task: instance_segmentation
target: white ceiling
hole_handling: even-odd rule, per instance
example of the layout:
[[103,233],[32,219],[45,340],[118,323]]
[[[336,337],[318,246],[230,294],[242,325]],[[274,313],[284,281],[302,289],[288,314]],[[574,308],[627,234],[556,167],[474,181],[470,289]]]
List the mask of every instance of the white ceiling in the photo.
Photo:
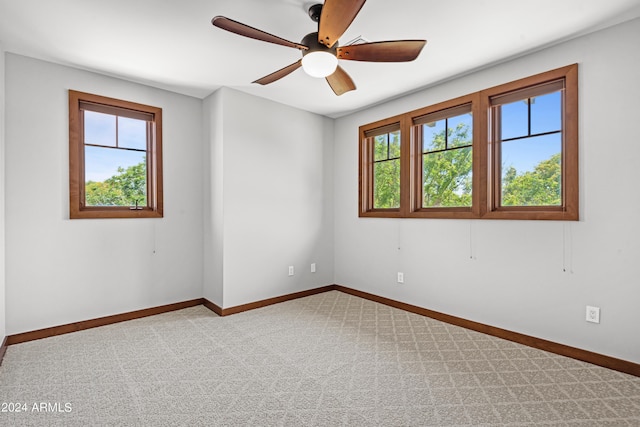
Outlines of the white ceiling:
[[260,86],[251,82],[298,60],[301,54],[298,50],[245,38],[214,27],[210,23],[212,16],[222,15],[298,43],[306,33],[316,31],[316,24],[306,15],[312,0],[0,0],[0,42],[6,51],[106,74],[202,98],[224,86],[331,117],[336,117],[486,66],[583,34],[640,16],[640,0],[393,0],[369,0],[340,40],[341,45],[360,36],[372,41],[403,39],[427,39],[428,43],[417,60],[409,63],[391,64],[341,61],[341,66],[351,75],[358,89],[337,98],[324,79],[313,79],[300,70],[268,86]]

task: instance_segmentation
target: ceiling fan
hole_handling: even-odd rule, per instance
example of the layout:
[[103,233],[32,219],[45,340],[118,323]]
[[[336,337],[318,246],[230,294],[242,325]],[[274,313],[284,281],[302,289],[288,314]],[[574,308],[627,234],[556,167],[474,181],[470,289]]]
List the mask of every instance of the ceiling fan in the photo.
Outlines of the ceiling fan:
[[356,44],[339,47],[338,40],[356,17],[366,0],[326,0],[324,4],[316,4],[310,7],[308,11],[310,17],[314,22],[318,22],[318,31],[306,35],[300,43],[292,42],[222,16],[217,16],[212,19],[212,25],[243,36],[288,47],[299,49],[302,53],[302,58],[296,62],[253,82],[263,85],[275,82],[301,67],[311,76],[325,79],[337,96],[357,88],[352,79],[338,63],[338,59],[375,62],[408,62],[417,58],[427,40],[398,40]]

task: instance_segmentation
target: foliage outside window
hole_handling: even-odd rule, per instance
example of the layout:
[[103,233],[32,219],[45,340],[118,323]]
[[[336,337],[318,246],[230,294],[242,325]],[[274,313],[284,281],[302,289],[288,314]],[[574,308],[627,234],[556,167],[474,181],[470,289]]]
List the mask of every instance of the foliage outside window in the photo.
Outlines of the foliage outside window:
[[556,80],[551,82],[496,96],[490,97],[491,111],[491,133],[495,148],[494,153],[494,206],[500,209],[518,207],[562,207],[562,167],[563,137],[562,102],[564,94],[564,80]]
[[373,208],[378,209],[400,208],[400,129],[391,131],[382,130],[383,133],[372,136],[373,153]]
[[70,218],[122,218],[163,217],[161,136],[162,110],[158,108],[69,90],[70,131]]
[[366,207],[372,211],[383,212],[387,215],[395,216],[399,210],[401,203],[401,148],[402,144],[400,128],[400,122],[395,122],[392,118],[375,124],[362,134],[363,148],[359,154],[369,166],[365,171],[361,171],[362,178],[372,190],[367,193],[367,200],[361,200],[361,205]]
[[421,152],[421,177],[420,208],[440,208],[461,207],[472,208],[473,126],[471,104],[467,104],[428,114],[413,120],[414,124],[414,135]]
[[[514,219],[578,220],[578,178],[577,65],[569,66],[499,86],[388,119],[396,123],[399,142],[406,135],[411,135],[411,141],[399,145],[401,152],[393,152],[395,164],[393,170],[380,168],[375,172],[377,159],[367,154],[373,144],[368,140],[379,136],[383,148],[384,121],[360,127],[360,216]],[[376,203],[375,182],[388,182],[392,172],[397,182],[395,193],[400,201],[386,210]],[[376,179],[366,179],[371,173]]]

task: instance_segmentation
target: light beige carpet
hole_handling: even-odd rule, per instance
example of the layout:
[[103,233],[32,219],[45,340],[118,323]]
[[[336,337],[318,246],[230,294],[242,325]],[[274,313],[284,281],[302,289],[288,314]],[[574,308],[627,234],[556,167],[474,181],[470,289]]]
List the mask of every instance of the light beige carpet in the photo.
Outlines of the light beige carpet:
[[0,426],[178,426],[337,426],[640,426],[640,378],[634,377],[505,341],[334,291],[222,318],[201,306],[151,317],[17,345],[9,347],[0,370],[0,402],[24,405],[26,412],[0,412]]

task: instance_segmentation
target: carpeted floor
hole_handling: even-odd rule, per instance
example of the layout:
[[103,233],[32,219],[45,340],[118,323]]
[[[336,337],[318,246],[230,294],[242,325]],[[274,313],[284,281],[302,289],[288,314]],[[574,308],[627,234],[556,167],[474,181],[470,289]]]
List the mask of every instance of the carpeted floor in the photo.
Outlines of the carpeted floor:
[[545,426],[640,426],[640,378],[601,368],[446,324],[346,294],[334,291],[222,318],[202,306],[8,347],[0,372],[0,411],[1,426],[175,426],[308,426]]

